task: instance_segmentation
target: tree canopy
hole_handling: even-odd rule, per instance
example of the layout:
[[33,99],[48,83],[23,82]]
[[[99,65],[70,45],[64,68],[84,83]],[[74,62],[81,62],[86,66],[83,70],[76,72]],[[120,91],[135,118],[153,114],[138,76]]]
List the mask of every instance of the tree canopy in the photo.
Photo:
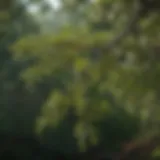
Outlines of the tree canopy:
[[150,130],[156,131],[159,127],[159,116],[160,112],[159,105],[159,90],[160,70],[159,66],[160,38],[159,29],[160,25],[159,12],[160,6],[158,0],[153,0],[150,5],[139,0],[112,0],[96,0],[92,1],[86,0],[80,1],[74,0],[72,1],[66,0],[61,2],[61,7],[54,14],[58,14],[57,18],[62,18],[61,22],[55,19],[57,26],[53,24],[53,29],[49,29],[44,32],[39,32],[36,34],[27,34],[18,38],[15,43],[10,46],[9,51],[12,53],[14,62],[22,62],[27,65],[20,71],[20,79],[24,82],[28,90],[35,89],[38,85],[49,87],[45,101],[42,104],[41,114],[36,118],[36,130],[38,133],[44,130],[48,126],[56,126],[64,122],[66,117],[74,117],[73,134],[78,140],[79,145],[84,149],[86,145],[93,144],[97,144],[100,136],[99,124],[103,123],[113,115],[117,120],[113,119],[112,126],[106,122],[105,124],[108,129],[121,123],[119,126],[133,126],[133,131],[138,122],[138,136]]

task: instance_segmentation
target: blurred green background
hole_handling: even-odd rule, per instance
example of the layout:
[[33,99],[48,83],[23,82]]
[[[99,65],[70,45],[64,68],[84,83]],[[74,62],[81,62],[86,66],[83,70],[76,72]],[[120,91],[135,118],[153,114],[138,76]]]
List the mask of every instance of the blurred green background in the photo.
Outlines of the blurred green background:
[[[94,145],[99,145],[113,151],[117,150],[123,142],[129,141],[135,138],[150,134],[159,131],[160,127],[160,84],[160,21],[158,7],[153,10],[151,4],[147,14],[145,10],[139,13],[139,1],[131,0],[16,0],[1,0],[0,3],[0,128],[1,131],[10,131],[14,133],[22,133],[29,134],[34,133],[42,138],[45,143],[51,146],[68,153],[83,150]],[[139,17],[132,24],[131,22],[135,16]],[[126,31],[126,35],[121,33]],[[113,43],[116,39],[117,43]],[[156,5],[159,5],[158,0]]]

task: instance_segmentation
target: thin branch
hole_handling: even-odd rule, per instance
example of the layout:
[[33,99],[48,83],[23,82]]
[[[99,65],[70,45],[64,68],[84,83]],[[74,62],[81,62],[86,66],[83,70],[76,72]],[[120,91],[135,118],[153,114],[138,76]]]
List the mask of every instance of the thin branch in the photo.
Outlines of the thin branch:
[[[139,1],[139,0],[136,1],[136,0],[134,0],[135,2],[134,3],[133,12],[132,12],[130,17],[129,15],[129,21],[126,26],[120,34],[119,32],[119,35],[114,38],[105,46],[102,49],[102,51],[107,51],[112,49],[124,39],[132,30],[136,25],[140,18],[141,9],[141,5]],[[104,55],[104,52],[103,53]]]

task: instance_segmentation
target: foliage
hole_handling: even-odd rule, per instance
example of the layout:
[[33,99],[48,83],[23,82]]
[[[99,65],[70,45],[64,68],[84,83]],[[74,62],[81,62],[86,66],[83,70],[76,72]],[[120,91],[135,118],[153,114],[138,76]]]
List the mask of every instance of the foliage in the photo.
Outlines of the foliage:
[[[9,50],[9,46],[19,38],[20,36],[31,33],[33,31],[38,30],[36,23],[33,23],[32,17],[29,17],[29,13],[26,11],[26,7],[21,4],[21,1],[17,2],[18,1],[11,1],[10,0],[11,4],[5,5],[5,9],[1,8],[0,13],[1,13],[0,22],[1,26],[4,26],[5,31],[0,27],[0,32],[3,33],[0,37],[0,94],[0,130],[9,130],[14,132],[18,132],[20,130],[31,132],[32,124],[35,118],[35,111],[37,108],[35,104],[34,104],[35,108],[30,115],[28,120],[28,116],[27,112],[30,113],[28,105],[29,105],[30,98],[33,93],[27,90],[19,75],[20,72],[28,63],[18,62],[12,59],[12,54]],[[6,3],[10,1],[0,1],[0,5],[2,8],[3,4],[1,3]],[[36,100],[35,96],[32,103]],[[23,126],[22,124],[23,121]]]
[[[121,110],[130,116],[134,116],[141,120],[141,130],[145,130],[155,126],[159,123],[159,66],[159,47],[160,37],[158,33],[159,29],[159,18],[157,13],[151,13],[148,17],[140,18],[139,22],[133,26],[133,32],[126,37],[122,37],[120,43],[116,45],[110,50],[105,50],[105,46],[123,30],[127,20],[131,18],[133,5],[134,0],[129,2],[116,0],[114,1],[105,1],[101,0],[87,4],[88,9],[86,14],[90,15],[86,21],[85,25],[81,26],[72,25],[66,26],[58,32],[35,36],[33,35],[22,38],[13,45],[10,49],[15,53],[14,57],[16,61],[32,61],[33,63],[23,70],[21,76],[26,83],[28,87],[36,86],[37,84],[47,82],[48,79],[53,80],[53,88],[46,101],[42,110],[42,115],[38,119],[37,127],[39,131],[48,125],[56,125],[63,121],[65,116],[73,109],[76,120],[74,130],[75,136],[79,141],[80,146],[84,148],[87,143],[94,144],[98,142],[98,135],[95,123],[103,121],[111,114],[113,110],[119,112],[118,117],[123,118]],[[110,102],[107,93],[111,93],[117,104],[115,108]],[[83,16],[77,17],[76,22],[83,19]],[[76,9],[74,3],[69,10]],[[122,121],[125,126],[127,120]],[[98,13],[92,17],[93,12]],[[77,2],[77,7],[82,4]],[[97,25],[102,27],[97,29]],[[108,17],[104,15],[109,15]]]
[[160,148],[158,147],[153,151],[152,156],[156,158],[160,157]]

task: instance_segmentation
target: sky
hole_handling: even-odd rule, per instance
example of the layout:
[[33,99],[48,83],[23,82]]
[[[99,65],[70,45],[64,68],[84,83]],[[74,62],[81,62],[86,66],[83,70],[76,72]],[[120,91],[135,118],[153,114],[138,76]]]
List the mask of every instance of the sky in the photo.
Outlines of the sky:
[[[50,3],[48,4],[52,4],[50,5],[54,7],[53,8],[57,10],[60,6],[60,0],[45,0],[43,1],[47,1]],[[32,5],[34,4],[30,5],[28,9],[29,9],[30,12],[34,13],[38,11],[40,9],[36,6],[38,5]],[[22,3],[26,3],[30,1],[28,0],[22,0],[24,2]]]
[[60,1],[58,0],[46,0],[50,2],[49,3],[53,5],[55,9],[58,9],[60,5]]

